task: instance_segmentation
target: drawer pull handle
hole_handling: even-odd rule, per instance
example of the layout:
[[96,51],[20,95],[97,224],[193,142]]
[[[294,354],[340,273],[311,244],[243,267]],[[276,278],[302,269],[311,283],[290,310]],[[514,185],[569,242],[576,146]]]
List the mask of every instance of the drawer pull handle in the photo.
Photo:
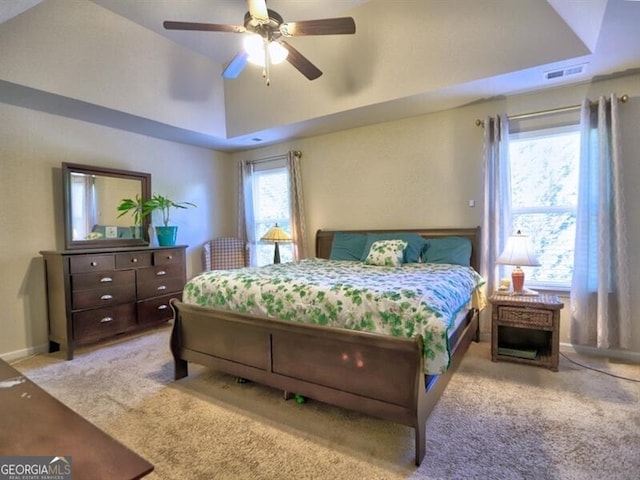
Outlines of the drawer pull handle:
[[156,273],[157,276],[162,276],[166,275],[166,271],[162,270],[161,270]]
[[109,317],[105,317],[100,320],[101,323],[107,323],[113,321],[114,319],[113,317],[107,316]]
[[166,290],[167,287],[165,285],[161,285],[157,287],[158,292],[159,291]]
[[93,261],[90,263],[90,267],[91,266],[93,267],[98,266],[98,262]]
[[138,259],[137,258],[133,258],[131,259],[132,263],[137,263],[138,261]]
[[105,294],[100,297],[102,301],[103,300],[109,300],[113,299],[113,296],[110,294]]
[[113,281],[114,280],[110,277],[104,277],[100,279],[101,284],[102,283],[108,283]]
[[171,260],[173,259],[172,255],[167,255],[167,260]]
[[156,309],[160,310],[164,310],[168,308],[169,307],[165,304],[158,306],[158,308]]

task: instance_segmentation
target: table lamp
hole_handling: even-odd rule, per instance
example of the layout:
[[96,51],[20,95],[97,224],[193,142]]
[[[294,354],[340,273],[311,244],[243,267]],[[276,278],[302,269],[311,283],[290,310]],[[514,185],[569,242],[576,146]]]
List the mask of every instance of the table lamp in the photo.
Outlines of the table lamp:
[[261,241],[270,242],[275,243],[274,264],[280,264],[279,242],[288,242],[292,241],[291,237],[283,230],[276,224],[272,227],[261,237]]
[[513,294],[518,295],[537,294],[537,292],[531,291],[524,289],[525,274],[521,268],[523,266],[541,266],[533,251],[533,247],[527,235],[522,235],[519,229],[516,234],[509,237],[505,249],[495,262],[498,264],[515,266],[512,272],[512,278]]

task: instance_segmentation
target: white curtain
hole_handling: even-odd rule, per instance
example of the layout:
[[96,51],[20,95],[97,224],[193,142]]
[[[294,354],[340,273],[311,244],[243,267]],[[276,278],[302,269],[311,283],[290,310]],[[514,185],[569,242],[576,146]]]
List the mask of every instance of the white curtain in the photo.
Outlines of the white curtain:
[[299,151],[290,151],[287,156],[287,167],[289,175],[290,208],[291,212],[291,231],[293,242],[293,260],[299,260],[307,257],[307,253],[306,244],[305,219],[302,184],[302,180],[300,168],[300,159],[301,155]]
[[237,229],[238,237],[244,240],[249,250],[249,266],[257,266],[256,245],[254,239],[254,207],[253,196],[253,163],[242,160],[239,164],[239,169],[238,176],[239,180],[238,195],[238,222]]
[[622,183],[622,158],[618,112],[619,101],[613,94],[610,99],[602,97],[592,106],[588,100],[583,103],[581,111],[581,149],[574,268],[571,289],[571,326],[570,333],[572,343],[596,346],[600,348],[630,348],[631,334],[630,289],[628,271],[628,259]]
[[483,223],[481,229],[481,274],[487,282],[487,292],[490,296],[497,287],[499,282],[498,269],[495,262],[503,249],[507,238],[512,233],[510,173],[508,153],[509,149],[509,134],[508,119],[506,115],[497,115],[493,117],[486,117],[484,124],[484,210]]

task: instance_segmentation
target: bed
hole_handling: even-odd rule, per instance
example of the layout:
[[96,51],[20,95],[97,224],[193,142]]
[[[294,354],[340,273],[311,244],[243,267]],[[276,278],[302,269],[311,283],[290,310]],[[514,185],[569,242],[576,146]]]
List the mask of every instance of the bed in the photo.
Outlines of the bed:
[[[372,252],[371,240],[393,238],[401,233],[408,235],[409,243],[417,236],[431,245],[450,239],[463,239],[469,245],[468,260],[470,268],[448,265],[437,268],[472,270],[479,279],[470,298],[443,314],[435,310],[433,317],[446,326],[418,328],[418,322],[403,322],[411,325],[410,335],[396,332],[385,334],[353,324],[339,327],[325,324],[324,314],[312,314],[311,303],[295,307],[303,312],[307,310],[314,323],[306,323],[299,318],[290,318],[287,309],[261,314],[243,302],[239,312],[222,307],[222,297],[235,298],[237,289],[228,286],[229,279],[223,279],[225,294],[203,292],[203,284],[211,282],[211,272],[205,272],[186,283],[183,301],[172,300],[174,320],[171,342],[176,380],[188,376],[188,362],[207,366],[235,376],[283,390],[286,400],[295,394],[409,426],[415,428],[415,463],[419,466],[425,455],[426,421],[460,362],[471,341],[478,341],[479,327],[478,311],[484,306],[481,277],[474,272],[479,271],[479,228],[398,230],[340,231],[319,230],[316,235],[316,259],[294,263],[309,266],[314,269],[329,265],[340,274],[349,262],[343,257],[351,255],[336,249],[349,236],[370,239],[364,250]],[[429,265],[404,265],[389,266],[385,271],[407,272],[424,268]],[[390,309],[409,308],[417,315],[423,315],[404,298]],[[235,278],[245,279],[250,272],[245,269],[234,273]],[[409,245],[403,241],[398,247],[409,256]],[[356,260],[350,268],[360,268],[355,265],[370,262],[371,254],[362,262]],[[282,273],[285,266],[273,266],[269,270]],[[432,340],[444,331],[444,343]],[[373,262],[371,270],[384,270]],[[387,245],[397,240],[389,240],[375,245]],[[420,263],[430,263],[431,259],[420,258]],[[326,289],[325,281],[315,281]],[[394,324],[387,320],[375,323]]]

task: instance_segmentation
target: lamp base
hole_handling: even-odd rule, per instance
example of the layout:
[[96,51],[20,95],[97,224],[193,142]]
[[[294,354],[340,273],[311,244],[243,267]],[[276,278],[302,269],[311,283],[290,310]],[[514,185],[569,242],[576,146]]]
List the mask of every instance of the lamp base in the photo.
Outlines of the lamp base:
[[513,290],[515,294],[521,294],[524,288],[524,284],[525,276],[524,271],[517,265],[512,272],[512,282]]
[[278,242],[275,242],[274,261],[273,263],[275,264],[279,264],[281,263],[280,259],[280,255]]

